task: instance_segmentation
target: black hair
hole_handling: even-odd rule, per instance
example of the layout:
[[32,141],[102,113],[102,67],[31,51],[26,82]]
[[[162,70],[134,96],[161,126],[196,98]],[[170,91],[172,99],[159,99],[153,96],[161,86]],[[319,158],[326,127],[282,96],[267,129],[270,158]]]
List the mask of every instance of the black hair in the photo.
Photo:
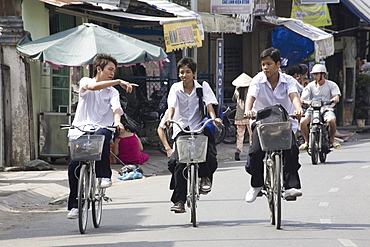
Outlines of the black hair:
[[301,74],[301,71],[299,67],[297,66],[292,66],[287,68],[286,73],[291,76],[293,76],[295,74]]
[[281,62],[281,58],[280,51],[277,49],[270,47],[272,48],[265,49],[260,55],[260,59],[261,61],[266,58],[269,57],[276,63],[279,62]]
[[246,97],[245,93],[245,90],[248,88],[244,87],[239,87],[238,89],[239,93],[239,97],[241,100],[245,100],[245,95]]
[[97,67],[100,66],[103,71],[105,67],[109,62],[115,63],[113,64],[117,67],[118,64],[116,59],[110,55],[108,54],[102,53],[100,53],[96,55],[93,62],[93,76],[95,77],[97,74]]
[[298,66],[300,70],[300,74],[302,75],[306,74],[308,70],[308,66],[305,64],[301,64]]
[[197,64],[193,58],[189,57],[185,57],[183,58],[178,62],[177,67],[178,72],[180,69],[181,68],[185,66],[189,67],[192,71],[194,73],[195,73],[197,68]]

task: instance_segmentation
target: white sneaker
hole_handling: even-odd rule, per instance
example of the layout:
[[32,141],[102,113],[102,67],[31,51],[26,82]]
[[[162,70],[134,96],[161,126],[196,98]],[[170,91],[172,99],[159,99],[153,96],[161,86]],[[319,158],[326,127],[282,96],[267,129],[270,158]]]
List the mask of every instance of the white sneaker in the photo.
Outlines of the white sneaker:
[[297,197],[302,196],[302,191],[300,189],[293,188],[286,190],[284,193],[284,198],[291,197]]
[[111,186],[112,184],[112,180],[109,178],[102,178],[101,181],[100,187],[103,188],[107,188]]
[[259,192],[261,191],[263,187],[251,187],[249,191],[246,194],[245,198],[246,202],[250,203],[254,202]]
[[69,212],[67,216],[68,219],[77,219],[78,217],[78,208],[72,208]]

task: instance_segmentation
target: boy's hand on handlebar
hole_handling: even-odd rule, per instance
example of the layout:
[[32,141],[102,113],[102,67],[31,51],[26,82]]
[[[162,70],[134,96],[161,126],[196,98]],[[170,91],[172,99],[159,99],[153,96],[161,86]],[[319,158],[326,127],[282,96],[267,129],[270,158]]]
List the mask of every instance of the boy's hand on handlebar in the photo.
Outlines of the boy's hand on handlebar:
[[251,119],[255,118],[256,114],[253,110],[248,110],[246,111],[245,111],[244,115],[246,118],[250,118]]
[[167,120],[166,120],[164,124],[166,127],[170,127],[171,123],[171,120],[169,119]]
[[220,118],[216,118],[215,120],[215,124],[218,126],[222,125],[222,120]]
[[113,125],[116,126],[116,131],[118,131],[118,134],[121,129],[124,129],[124,127],[122,123],[117,123]]
[[300,119],[304,114],[303,110],[296,110],[293,112],[295,116],[295,118]]

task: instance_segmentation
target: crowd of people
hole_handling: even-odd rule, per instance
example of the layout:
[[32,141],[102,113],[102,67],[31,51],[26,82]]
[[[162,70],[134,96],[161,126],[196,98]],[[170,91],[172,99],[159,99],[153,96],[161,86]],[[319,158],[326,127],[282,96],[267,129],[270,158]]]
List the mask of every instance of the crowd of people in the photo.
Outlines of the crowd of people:
[[[279,103],[289,114],[294,114],[301,120],[291,119],[292,124],[293,138],[290,150],[283,150],[285,197],[297,197],[302,195],[299,173],[299,149],[308,149],[308,125],[311,117],[309,109],[302,109],[301,101],[305,99],[319,98],[331,100],[335,103],[328,107],[324,113],[324,118],[329,124],[330,142],[334,148],[339,148],[340,144],[334,140],[335,136],[347,142],[355,133],[341,134],[336,130],[336,117],[334,111],[334,104],[339,102],[341,93],[336,83],[326,79],[327,71],[324,65],[316,64],[310,72],[314,79],[311,83],[307,80],[308,69],[307,65],[302,64],[288,68],[284,74],[281,69],[281,59],[279,49],[269,48],[260,53],[261,71],[252,78],[244,72],[231,83],[236,87],[231,101],[236,103],[235,123],[237,130],[237,137],[235,155],[235,160],[241,160],[240,155],[243,151],[245,133],[247,130],[249,141],[248,156],[245,166],[246,172],[251,175],[250,188],[246,193],[245,200],[249,203],[254,201],[264,185],[264,162],[265,152],[261,149],[254,117],[255,113]],[[79,102],[72,125],[88,128],[114,125],[118,127],[114,142],[114,152],[124,164],[143,164],[149,159],[149,155],[143,152],[143,145],[137,135],[131,132],[121,117],[123,111],[120,104],[119,93],[113,86],[118,84],[129,93],[138,85],[114,78],[117,62],[112,56],[105,54],[99,54],[94,58],[93,78],[83,77],[80,82]],[[168,168],[171,173],[170,188],[173,192],[171,198],[172,204],[170,211],[177,213],[185,213],[187,182],[182,173],[186,164],[180,163],[175,142],[169,142],[165,130],[171,126],[171,120],[178,122],[183,129],[194,129],[206,115],[215,120],[216,125],[221,125],[222,121],[214,110],[214,105],[218,104],[215,94],[207,82],[200,83],[196,79],[197,65],[194,59],[186,57],[178,61],[177,68],[180,81],[172,85],[168,94],[167,103],[168,107],[158,127],[157,132],[165,148],[168,158]],[[213,175],[217,168],[217,151],[213,133],[205,128],[204,133],[208,138],[208,145],[206,162],[199,164],[200,194],[207,195],[212,189]],[[113,134],[110,130],[101,129],[94,133],[106,136],[101,160],[96,162],[96,176],[102,178],[101,186],[105,188],[111,186],[110,149]],[[77,200],[77,188],[79,168],[79,161],[71,161],[68,170],[70,193],[68,203],[68,218],[73,219],[78,217]],[[185,134],[174,124],[171,139],[175,140],[180,136]],[[298,146],[294,136],[299,128],[305,141],[302,145]],[[84,133],[69,130],[69,138],[77,138]],[[202,96],[197,93],[201,90]]]

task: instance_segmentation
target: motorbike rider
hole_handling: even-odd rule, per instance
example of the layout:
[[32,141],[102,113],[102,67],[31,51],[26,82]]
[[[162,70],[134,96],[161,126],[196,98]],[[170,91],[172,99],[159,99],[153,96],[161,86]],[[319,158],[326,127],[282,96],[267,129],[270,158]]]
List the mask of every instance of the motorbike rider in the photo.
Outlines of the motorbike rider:
[[[336,130],[336,116],[334,112],[334,108],[335,104],[339,102],[339,99],[341,95],[340,89],[336,83],[332,81],[326,79],[327,70],[325,66],[321,64],[317,64],[313,66],[311,73],[315,81],[310,82],[304,89],[301,96],[301,100],[311,100],[316,98],[320,98],[323,100],[332,100],[334,104],[322,106],[321,110],[323,117],[324,121],[328,123],[329,127],[329,136],[331,145],[335,148],[339,148],[342,146],[340,144],[334,141]],[[300,127],[302,135],[305,141],[299,148],[300,150],[304,150],[308,148],[309,134],[309,128],[308,126],[311,120],[312,115],[312,111],[307,110],[304,117],[300,120]]]

